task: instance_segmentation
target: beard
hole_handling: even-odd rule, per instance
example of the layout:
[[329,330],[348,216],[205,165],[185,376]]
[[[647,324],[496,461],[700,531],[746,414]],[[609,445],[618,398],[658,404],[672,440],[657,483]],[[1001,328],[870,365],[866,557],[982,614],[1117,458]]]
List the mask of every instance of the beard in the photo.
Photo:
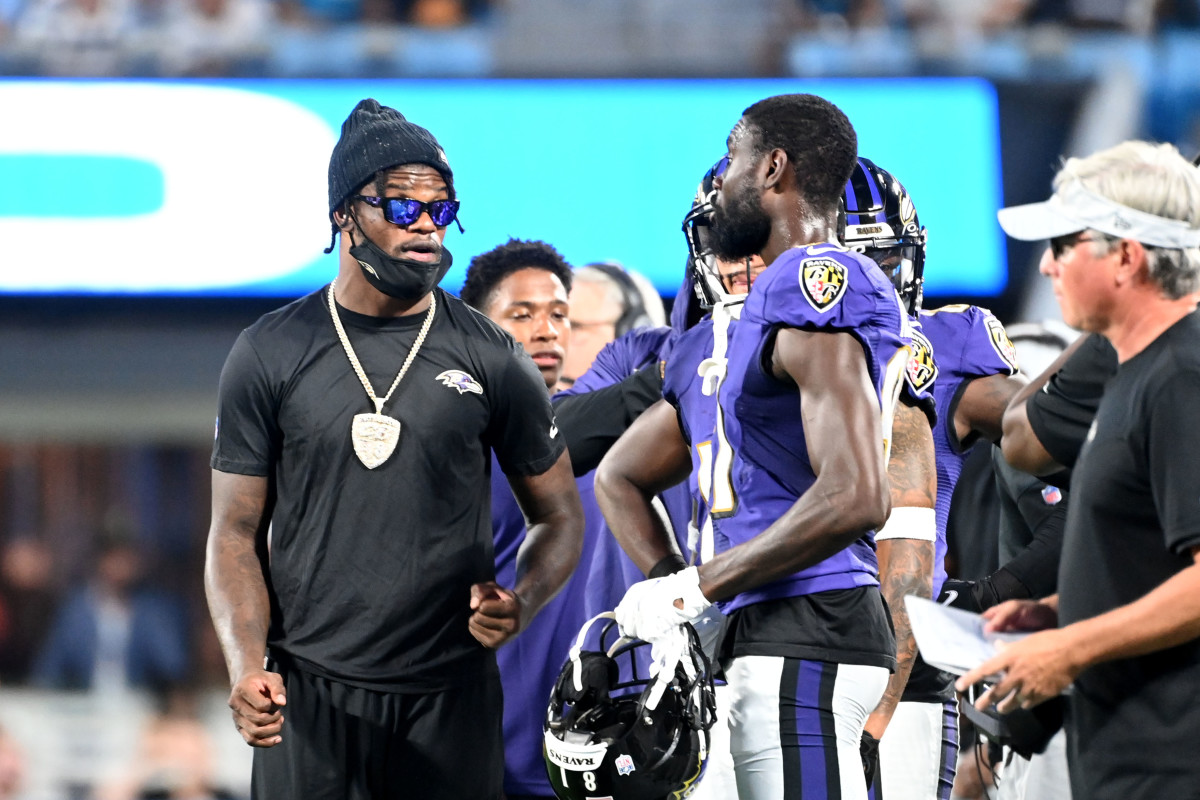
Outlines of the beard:
[[712,248],[715,255],[724,261],[742,261],[751,256],[759,254],[766,247],[771,231],[771,220],[763,208],[760,199],[754,195],[752,186],[746,185],[734,194],[726,195],[726,204],[715,206],[712,214],[711,229]]

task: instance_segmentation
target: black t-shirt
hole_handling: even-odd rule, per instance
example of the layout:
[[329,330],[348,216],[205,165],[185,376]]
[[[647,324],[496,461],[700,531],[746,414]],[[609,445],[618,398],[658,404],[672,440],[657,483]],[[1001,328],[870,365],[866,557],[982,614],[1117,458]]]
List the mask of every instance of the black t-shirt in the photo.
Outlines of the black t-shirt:
[[[1139,599],[1194,562],[1188,549],[1200,544],[1200,384],[1200,313],[1182,319],[1120,368],[1109,383],[1075,470],[1059,578],[1059,623],[1065,625],[1106,612]],[[1155,653],[1103,663],[1085,670],[1078,676],[1070,705],[1073,780],[1083,779],[1076,796],[1092,798],[1200,798],[1200,764],[1194,745],[1200,738],[1200,705],[1195,699],[1200,682],[1200,639]]]
[[1105,389],[1105,385],[1117,370],[1117,354],[1108,340],[1099,334],[1092,334],[1049,380],[1040,391],[1030,396],[1026,403],[1026,413],[1032,430],[1048,453],[1061,465],[1073,468]]
[[[354,453],[350,432],[354,415],[376,411],[338,340],[323,289],[265,316],[241,334],[222,371],[212,468],[223,472],[270,477],[272,494],[269,584],[273,614],[267,643],[273,655],[334,679],[378,689],[418,691],[454,685],[483,665],[488,652],[468,633],[469,587],[494,575],[490,501],[490,448],[507,474],[535,475],[551,467],[565,448],[554,424],[545,384],[535,365],[504,331],[457,299],[438,289],[435,319],[419,353],[382,412],[401,422],[399,441],[391,457],[369,470]],[[338,307],[347,335],[378,396],[385,395],[413,344],[426,314],[397,318],[371,318]]]

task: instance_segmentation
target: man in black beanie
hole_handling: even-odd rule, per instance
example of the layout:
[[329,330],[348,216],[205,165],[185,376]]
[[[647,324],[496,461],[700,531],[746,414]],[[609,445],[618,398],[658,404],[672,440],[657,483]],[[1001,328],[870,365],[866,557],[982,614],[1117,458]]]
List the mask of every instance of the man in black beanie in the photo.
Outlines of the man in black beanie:
[[[346,120],[329,164],[329,218],[340,237],[338,278],[327,287],[265,316],[241,334],[222,371],[213,457],[213,515],[205,574],[209,606],[230,669],[233,719],[246,742],[255,747],[252,796],[265,800],[303,798],[501,798],[501,692],[493,649],[515,636],[566,581],[582,548],[582,512],[572,472],[538,368],[501,328],[436,286],[451,263],[442,239],[458,210],[448,158],[432,134],[374,100],[363,100]],[[489,503],[491,450],[501,465],[529,523],[512,588],[495,583]]]

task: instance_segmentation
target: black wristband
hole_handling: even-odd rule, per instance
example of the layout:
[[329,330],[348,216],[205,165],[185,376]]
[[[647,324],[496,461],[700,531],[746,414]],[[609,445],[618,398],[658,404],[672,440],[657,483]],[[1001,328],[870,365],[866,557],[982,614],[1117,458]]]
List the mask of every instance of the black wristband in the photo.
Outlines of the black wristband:
[[687,564],[680,554],[672,553],[662,559],[652,567],[647,577],[651,579],[660,578],[673,574],[687,568]]

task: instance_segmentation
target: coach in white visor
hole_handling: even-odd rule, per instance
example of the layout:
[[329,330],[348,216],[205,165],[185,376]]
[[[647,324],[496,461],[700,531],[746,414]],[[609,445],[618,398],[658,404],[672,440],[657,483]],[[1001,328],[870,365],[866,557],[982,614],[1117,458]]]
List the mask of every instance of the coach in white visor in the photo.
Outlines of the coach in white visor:
[[1103,335],[1115,348],[1120,366],[1108,382],[1073,472],[1056,595],[1040,600],[1011,601],[988,610],[990,631],[1045,629],[1013,643],[956,682],[960,692],[986,676],[1000,676],[976,704],[980,709],[994,702],[1001,712],[1034,706],[1073,688],[1067,699],[1066,730],[1072,796],[1081,800],[1154,800],[1197,796],[1200,770],[1194,743],[1200,739],[1200,705],[1194,701],[1200,673],[1200,451],[1200,262],[1200,171],[1170,145],[1130,141],[1086,157],[1068,159],[1054,180],[1055,193],[1049,201],[1001,210],[999,220],[1010,236],[1051,241],[1039,270],[1050,279],[1068,325]]
[[998,211],[999,222],[1008,235],[1021,240],[1050,240],[1091,229],[1118,238],[1130,238],[1151,246],[1174,249],[1200,247],[1200,230],[1181,220],[1142,211],[1116,201],[1086,186],[1082,176],[1069,175],[1065,166],[1054,193],[1048,201],[1010,207]]

